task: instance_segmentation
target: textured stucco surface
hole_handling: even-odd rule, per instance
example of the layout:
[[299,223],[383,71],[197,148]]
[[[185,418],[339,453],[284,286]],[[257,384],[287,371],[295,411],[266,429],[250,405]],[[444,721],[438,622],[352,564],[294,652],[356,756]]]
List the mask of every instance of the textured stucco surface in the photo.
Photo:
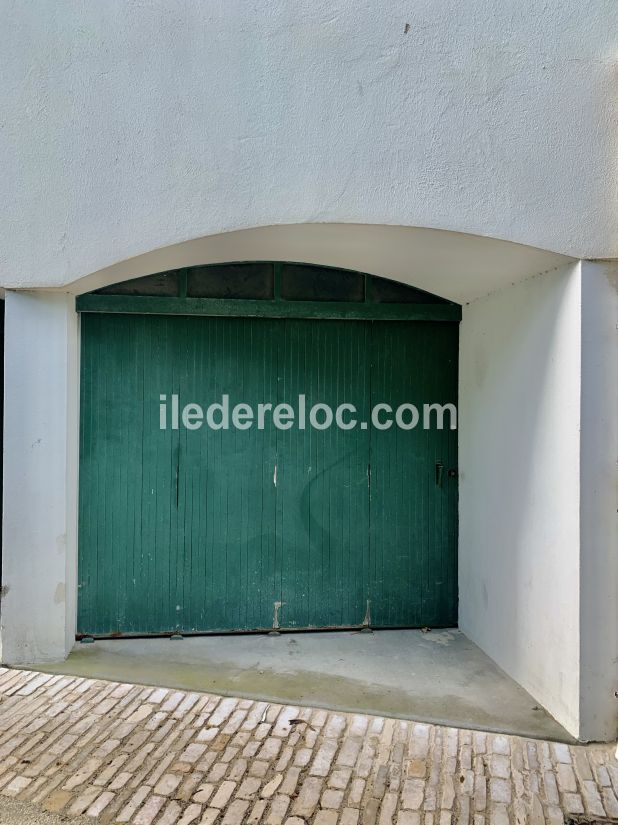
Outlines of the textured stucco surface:
[[78,322],[72,299],[59,293],[8,292],[6,297],[4,438],[3,471],[2,575],[3,593],[0,615],[0,661],[35,659],[55,660],[64,658],[74,641],[77,592],[77,500]]
[[615,692],[618,686],[618,388],[616,380],[618,373],[618,262],[582,262],[582,368],[580,460],[581,468],[580,536],[581,572],[580,623],[581,672],[580,699],[583,726],[597,739],[612,739],[618,736],[618,697]]
[[435,227],[506,239],[580,257],[608,257],[618,254],[618,182],[616,64],[618,53],[618,4],[612,0],[563,0],[540,4],[529,0],[488,0],[403,3],[341,0],[226,2],[111,0],[107,2],[1,0],[0,197],[5,208],[0,228],[0,283],[12,286],[60,285],[136,255],[179,242],[236,229],[285,223],[332,222]]

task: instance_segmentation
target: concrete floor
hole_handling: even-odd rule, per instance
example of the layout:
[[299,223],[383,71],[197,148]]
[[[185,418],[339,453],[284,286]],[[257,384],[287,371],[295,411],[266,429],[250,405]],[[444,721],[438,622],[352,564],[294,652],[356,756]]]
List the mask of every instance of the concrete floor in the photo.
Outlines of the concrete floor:
[[478,647],[457,630],[439,631],[395,630],[370,633],[353,632],[285,633],[279,636],[255,635],[189,637],[178,641],[164,638],[105,640],[89,645],[77,643],[66,663],[33,665],[38,670],[272,701],[381,715],[572,742],[565,730],[522,688],[499,669]]

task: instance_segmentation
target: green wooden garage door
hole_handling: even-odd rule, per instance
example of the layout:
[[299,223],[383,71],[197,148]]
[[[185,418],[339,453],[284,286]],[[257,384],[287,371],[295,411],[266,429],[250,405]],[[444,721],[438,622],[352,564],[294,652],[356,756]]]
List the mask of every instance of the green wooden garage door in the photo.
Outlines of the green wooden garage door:
[[[263,429],[171,428],[170,396],[205,406],[229,393],[231,404],[292,403],[305,394],[308,409],[315,403],[355,405],[358,421],[369,422],[374,404],[456,403],[458,327],[452,322],[211,317],[92,313],[82,315],[78,634],[83,635],[181,633],[282,628],[449,626],[457,620],[456,534],[457,484],[447,471],[456,467],[456,432],[446,429],[378,429],[371,427],[279,430],[267,421]],[[160,395],[166,395],[168,420],[161,430]]]

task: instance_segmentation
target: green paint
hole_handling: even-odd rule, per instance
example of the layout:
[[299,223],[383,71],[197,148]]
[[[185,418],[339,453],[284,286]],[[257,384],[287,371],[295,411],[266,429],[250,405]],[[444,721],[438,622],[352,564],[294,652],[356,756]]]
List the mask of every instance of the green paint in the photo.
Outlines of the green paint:
[[215,317],[87,313],[82,317],[82,352],[78,634],[95,635],[271,629],[277,619],[282,628],[361,626],[370,603],[372,626],[450,625],[456,623],[456,481],[446,475],[442,487],[435,484],[435,462],[456,467],[456,431],[435,431],[309,429],[189,430],[159,430],[159,393],[206,405],[226,393],[249,404],[294,401],[299,393],[307,394],[307,404],[353,402],[369,421],[371,406],[379,401],[457,402],[457,328],[454,324]]
[[[457,468],[457,430],[423,429],[420,425],[409,431],[394,426],[384,431],[371,430],[371,562],[370,579],[371,623],[373,627],[423,626],[451,626],[457,624],[457,479],[445,477],[441,486],[436,483],[436,463],[452,469]],[[371,358],[371,383],[372,405],[388,400],[393,407],[411,402],[421,411],[424,403],[457,404],[458,327],[450,324],[373,323],[372,327]]]
[[77,312],[87,313],[150,314],[220,316],[267,318],[288,318],[366,320],[376,319],[442,321],[457,322],[461,320],[461,306],[444,303],[392,304],[337,302],[225,299],[128,295],[109,295],[85,294],[76,298]]

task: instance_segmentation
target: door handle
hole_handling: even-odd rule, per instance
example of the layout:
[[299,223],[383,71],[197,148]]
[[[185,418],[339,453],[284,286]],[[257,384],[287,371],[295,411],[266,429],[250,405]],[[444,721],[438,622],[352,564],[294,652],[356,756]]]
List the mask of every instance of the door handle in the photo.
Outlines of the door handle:
[[435,482],[438,487],[442,487],[443,474],[444,468],[444,464],[441,462],[436,462],[435,469]]

